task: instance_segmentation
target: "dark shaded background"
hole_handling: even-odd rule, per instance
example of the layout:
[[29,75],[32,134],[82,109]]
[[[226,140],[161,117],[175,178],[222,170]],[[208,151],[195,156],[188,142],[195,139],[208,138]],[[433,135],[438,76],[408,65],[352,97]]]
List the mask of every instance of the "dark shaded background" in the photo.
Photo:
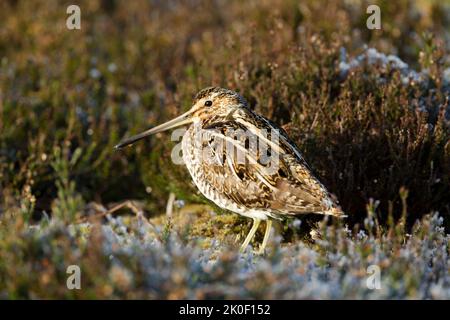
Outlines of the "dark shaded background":
[[[382,30],[368,30],[365,26],[368,1],[130,1],[77,1],[82,13],[81,30],[69,31],[65,25],[67,1],[9,1],[0,2],[0,212],[11,212],[41,218],[44,213],[77,216],[86,215],[86,204],[92,202],[105,205],[127,199],[142,199],[150,216],[163,212],[169,192],[175,192],[177,197],[193,202],[204,201],[193,186],[186,170],[170,162],[170,135],[159,135],[122,152],[113,151],[113,146],[125,135],[130,135],[175,116],[190,107],[192,97],[201,87],[219,85],[241,92],[256,110],[284,127],[300,148],[318,176],[337,197],[352,223],[361,222],[372,199],[381,221],[385,221],[390,214],[397,219],[406,212],[409,223],[428,212],[439,211],[449,227],[450,203],[450,135],[445,113],[449,95],[443,81],[444,70],[448,65],[450,18],[448,1],[376,1],[382,11]],[[430,81],[425,85],[416,84],[402,85],[398,71],[387,72],[374,65],[361,66],[343,78],[339,70],[344,48],[350,57],[363,53],[365,44],[382,52],[397,55],[416,70],[429,69]]]

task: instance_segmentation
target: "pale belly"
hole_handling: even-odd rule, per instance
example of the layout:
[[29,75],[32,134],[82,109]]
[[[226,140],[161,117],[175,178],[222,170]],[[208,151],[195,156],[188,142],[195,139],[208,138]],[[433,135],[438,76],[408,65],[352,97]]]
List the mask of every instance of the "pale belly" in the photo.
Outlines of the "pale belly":
[[[264,220],[269,218],[269,213],[263,210],[258,210],[246,208],[239,205],[217,190],[214,186],[213,181],[210,180],[204,170],[205,166],[201,158],[199,153],[194,152],[191,146],[192,142],[192,133],[190,128],[184,135],[182,140],[183,160],[192,178],[194,183],[201,193],[208,199],[213,202],[218,206],[222,208],[236,213],[246,217]],[[239,190],[235,191],[239,193]]]

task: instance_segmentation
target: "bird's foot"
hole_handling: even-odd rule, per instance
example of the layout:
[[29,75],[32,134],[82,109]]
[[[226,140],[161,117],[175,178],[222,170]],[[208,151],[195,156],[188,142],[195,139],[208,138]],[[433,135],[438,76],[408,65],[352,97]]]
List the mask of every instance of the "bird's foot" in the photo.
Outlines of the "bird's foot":
[[258,250],[253,252],[257,255],[262,256],[266,255],[266,251],[265,248],[261,248]]

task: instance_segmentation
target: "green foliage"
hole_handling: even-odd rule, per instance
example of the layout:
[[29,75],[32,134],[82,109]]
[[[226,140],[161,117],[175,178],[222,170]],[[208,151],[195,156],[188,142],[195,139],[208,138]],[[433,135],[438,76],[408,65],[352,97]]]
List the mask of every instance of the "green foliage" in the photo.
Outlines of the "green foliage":
[[83,198],[76,191],[75,186],[75,182],[70,180],[69,172],[77,162],[82,153],[81,148],[77,148],[69,160],[68,155],[69,149],[65,148],[62,150],[57,147],[54,150],[52,166],[56,173],[57,179],[56,183],[57,191],[57,196],[52,205],[52,212],[54,216],[59,218],[64,221],[71,222],[75,220],[80,214],[84,208]]

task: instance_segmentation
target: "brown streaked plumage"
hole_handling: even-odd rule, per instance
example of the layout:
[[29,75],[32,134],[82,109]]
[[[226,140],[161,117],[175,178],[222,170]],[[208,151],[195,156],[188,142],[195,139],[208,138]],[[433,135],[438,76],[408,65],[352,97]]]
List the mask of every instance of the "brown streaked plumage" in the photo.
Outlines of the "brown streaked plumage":
[[152,134],[183,125],[191,124],[182,139],[183,159],[196,185],[205,197],[212,201],[220,207],[253,219],[253,226],[241,247],[243,251],[252,239],[261,221],[266,220],[266,231],[259,252],[263,252],[269,237],[272,219],[280,219],[308,213],[322,214],[343,217],[343,213],[326,189],[313,174],[296,146],[282,129],[267,119],[257,114],[249,108],[245,99],[236,92],[218,87],[212,87],[201,90],[195,97],[193,107],[186,113],[170,121],[121,142],[115,147],[120,148]]

